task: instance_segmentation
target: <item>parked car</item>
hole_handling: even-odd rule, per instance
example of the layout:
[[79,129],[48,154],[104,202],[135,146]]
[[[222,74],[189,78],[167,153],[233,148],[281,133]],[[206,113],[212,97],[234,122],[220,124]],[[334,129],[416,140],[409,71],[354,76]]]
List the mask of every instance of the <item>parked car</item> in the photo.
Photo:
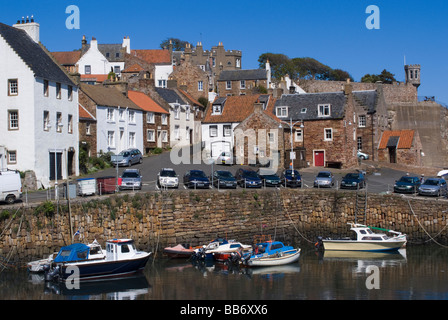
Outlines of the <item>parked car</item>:
[[365,187],[366,185],[366,179],[364,173],[360,172],[356,172],[358,173],[347,173],[343,178],[341,182],[341,188],[348,188],[361,189]]
[[139,169],[125,169],[122,174],[121,177],[121,184],[119,187],[120,190],[129,189],[135,190],[136,189],[141,190],[142,186],[142,177]]
[[395,182],[394,188],[394,192],[399,193],[414,193],[418,192],[418,189],[421,184],[420,178],[415,176],[404,176]]
[[235,157],[233,156],[231,152],[221,152],[216,161],[219,165],[220,164],[232,165],[236,163]]
[[224,188],[235,188],[237,187],[237,183],[236,179],[233,174],[229,171],[223,170],[218,170],[213,172],[213,184],[215,187]]
[[300,174],[297,170],[287,169],[288,170],[284,170],[281,176],[281,180],[283,185],[287,187],[300,187],[302,186],[302,182]]
[[369,155],[365,153],[361,152],[361,150],[358,150],[357,155],[358,158],[362,160],[366,160],[369,159]]
[[281,181],[279,176],[274,172],[271,170],[267,170],[262,168],[258,170],[258,174],[262,181],[264,186],[270,186],[277,187],[281,185]]
[[439,196],[443,195],[446,196],[447,194],[447,184],[445,180],[441,178],[427,178],[420,186],[418,189],[418,194],[421,195],[426,195]]
[[235,177],[238,183],[241,187],[245,187],[249,188],[250,187],[261,188],[262,186],[262,181],[257,172],[247,169],[239,168],[236,173]]
[[190,170],[185,173],[183,180],[184,185],[190,188],[209,188],[210,186],[210,180],[202,170]]
[[22,198],[22,187],[20,175],[19,171],[0,171],[0,201],[4,201],[9,204],[13,204],[17,200]]
[[179,180],[177,175],[174,169],[170,168],[163,168],[158,174],[157,180],[157,184],[160,189],[160,187],[167,188],[178,188],[179,184]]
[[335,181],[334,176],[330,171],[320,171],[316,176],[314,182],[314,187],[323,188],[321,187],[326,187],[330,188],[334,186]]
[[143,157],[139,149],[127,149],[129,150],[125,150],[121,151],[118,155],[115,155],[111,156],[111,161],[114,165],[123,166],[130,166],[134,164],[141,163],[142,163],[143,159]]

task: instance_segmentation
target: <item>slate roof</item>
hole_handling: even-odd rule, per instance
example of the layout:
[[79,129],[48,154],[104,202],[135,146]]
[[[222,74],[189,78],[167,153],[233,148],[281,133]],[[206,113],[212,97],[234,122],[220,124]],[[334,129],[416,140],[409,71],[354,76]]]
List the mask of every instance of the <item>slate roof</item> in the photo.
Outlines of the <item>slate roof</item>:
[[80,84],[80,90],[85,94],[99,106],[114,107],[128,108],[142,111],[142,109],[124,95],[121,92],[114,88],[105,87],[101,85],[96,85]]
[[415,131],[413,130],[396,130],[392,131],[384,131],[380,140],[378,149],[386,149],[387,147],[391,147],[395,146],[398,149],[407,149],[411,148],[414,139]]
[[0,35],[34,73],[35,76],[41,78],[51,81],[58,82],[71,85],[75,85],[68,76],[62,69],[53,59],[44,47],[32,40],[25,31],[0,23]]
[[[98,43],[97,47],[100,52],[104,55],[109,62],[122,62],[126,59],[125,58],[126,49],[122,47],[122,44],[100,44]],[[83,46],[82,51],[82,55],[83,55],[89,50],[91,45],[87,44]],[[117,57],[116,55],[118,52],[119,56]],[[107,53],[109,53],[109,56],[107,56]]]
[[156,91],[162,99],[163,99],[168,103],[178,103],[183,105],[187,105],[188,103],[179,95],[178,95],[176,91],[171,89],[161,88],[158,87],[154,89],[156,90]]
[[219,76],[218,81],[229,81],[250,80],[266,80],[267,78],[267,70],[263,69],[254,69],[252,70],[225,70],[221,72]]
[[[275,107],[281,106],[288,106],[288,114],[287,119],[292,118],[292,120],[319,120],[323,118],[328,119],[341,119],[344,115],[346,102],[347,98],[343,92],[331,92],[327,93],[318,93],[296,94],[283,94],[276,102]],[[321,104],[329,104],[331,105],[329,117],[318,117],[318,106]],[[275,108],[272,110],[275,116]]]
[[367,112],[369,113],[373,113],[377,110],[376,109],[378,98],[378,94],[376,90],[368,90],[364,91],[353,91],[353,94],[356,100],[360,103],[367,108]]

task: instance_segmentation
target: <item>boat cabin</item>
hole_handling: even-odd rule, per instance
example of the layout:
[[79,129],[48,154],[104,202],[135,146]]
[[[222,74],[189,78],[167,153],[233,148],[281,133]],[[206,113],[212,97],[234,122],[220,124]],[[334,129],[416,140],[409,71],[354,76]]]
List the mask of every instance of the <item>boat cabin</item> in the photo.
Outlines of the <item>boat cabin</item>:
[[106,259],[110,261],[111,260],[120,260],[133,257],[137,251],[134,245],[134,241],[130,239],[114,239],[106,241]]
[[382,241],[390,239],[387,235],[374,233],[369,227],[363,226],[356,226],[356,225],[351,228],[351,230],[355,232],[354,233],[355,239],[352,240],[369,241]]
[[292,248],[293,247],[285,246],[282,242],[276,241],[266,241],[268,242],[259,243],[256,245],[256,249],[258,249],[257,253],[260,254],[266,253],[271,254],[275,253],[279,251],[282,251],[286,249],[288,250]]

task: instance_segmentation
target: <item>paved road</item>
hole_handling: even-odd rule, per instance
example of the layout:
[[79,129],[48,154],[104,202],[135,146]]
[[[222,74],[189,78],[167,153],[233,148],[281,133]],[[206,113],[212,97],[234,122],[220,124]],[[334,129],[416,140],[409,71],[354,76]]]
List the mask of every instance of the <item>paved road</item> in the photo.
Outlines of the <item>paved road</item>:
[[[179,189],[186,189],[182,184],[182,177],[189,169],[201,169],[209,176],[213,170],[228,170],[235,174],[240,165],[227,166],[214,164],[212,165],[203,163],[199,164],[185,163],[173,165],[170,156],[170,152],[166,152],[159,155],[144,158],[143,163],[135,165],[132,168],[140,169],[143,182],[142,191],[154,191],[159,189],[156,184],[157,174],[161,168],[170,167],[174,169],[179,176],[180,185]],[[383,168],[373,173],[367,174],[367,191],[375,193],[392,192],[394,183],[397,179],[406,174],[405,172],[388,168]],[[299,171],[301,172],[304,188],[313,188],[313,183],[315,175],[321,170],[331,170],[336,178],[338,187],[343,176],[349,171],[345,170],[314,168],[307,168]],[[50,199],[54,199],[54,190],[46,190],[42,191],[32,192],[24,194],[23,201],[29,203],[43,201]],[[92,177],[96,178],[110,176],[117,177],[117,168],[110,168],[102,171],[82,178]],[[127,168],[118,167],[118,177]],[[131,191],[120,191],[123,192],[133,192]],[[255,170],[258,168],[250,167]],[[225,192],[224,189],[219,191]]]

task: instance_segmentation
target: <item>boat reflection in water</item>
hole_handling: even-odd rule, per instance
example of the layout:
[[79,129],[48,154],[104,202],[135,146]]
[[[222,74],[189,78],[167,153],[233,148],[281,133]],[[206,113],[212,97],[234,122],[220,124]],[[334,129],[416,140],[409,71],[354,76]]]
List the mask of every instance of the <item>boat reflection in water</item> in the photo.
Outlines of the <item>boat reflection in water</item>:
[[402,248],[396,251],[382,252],[347,251],[323,251],[318,253],[319,259],[322,262],[352,262],[356,263],[352,270],[355,273],[366,273],[367,267],[374,266],[381,268],[396,266],[403,266],[407,264],[406,249]]
[[47,294],[53,294],[66,296],[68,299],[85,300],[134,300],[141,296],[148,294],[151,289],[151,287],[147,280],[146,276],[142,274],[137,276],[121,279],[116,279],[112,281],[84,282],[80,282],[79,289],[69,289],[65,282],[45,282],[44,293]]

